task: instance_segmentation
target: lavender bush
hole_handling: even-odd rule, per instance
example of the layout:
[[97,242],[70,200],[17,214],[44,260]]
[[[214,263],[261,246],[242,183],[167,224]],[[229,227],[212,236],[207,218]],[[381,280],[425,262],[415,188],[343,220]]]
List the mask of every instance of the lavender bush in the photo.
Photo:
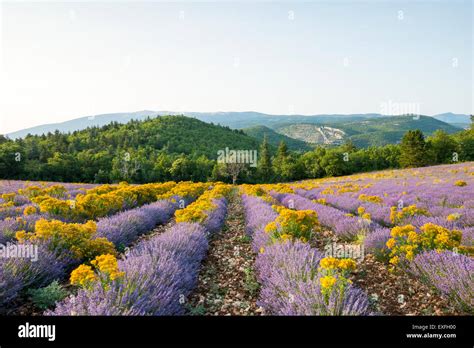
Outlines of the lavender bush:
[[203,223],[204,226],[210,234],[215,233],[220,230],[224,222],[225,217],[227,209],[227,200],[223,197],[218,199],[214,199],[213,202],[217,206],[215,209],[208,213],[208,217],[206,219]]
[[99,219],[97,223],[97,236],[106,238],[117,246],[128,246],[140,235],[153,229],[156,225],[165,223],[172,217],[178,205],[167,200],[162,200],[144,206],[126,211],[107,217]]
[[47,218],[47,214],[33,214],[31,215],[23,216],[19,219],[15,218],[8,218],[0,221],[0,244],[3,244],[9,241],[12,241],[15,237],[15,233],[20,230],[24,230],[28,232],[33,232],[36,221],[42,218]]
[[58,304],[55,310],[46,312],[45,315],[179,315],[184,314],[184,306],[186,298],[196,286],[201,262],[206,255],[208,247],[207,236],[219,230],[224,222],[227,206],[226,200],[222,198],[214,201],[217,207],[209,213],[208,217],[202,225],[195,223],[178,223],[162,234],[147,240],[142,241],[127,253],[125,259],[119,261],[119,269],[125,273],[124,277],[113,282],[109,287],[105,287],[98,283],[91,289],[80,289],[77,294],[69,297]]
[[245,215],[246,233],[252,237],[252,245],[254,252],[258,252],[260,248],[268,244],[269,236],[263,230],[268,223],[275,220],[278,215],[268,203],[257,197],[253,196],[243,195],[242,198],[243,205],[246,213]]
[[367,235],[364,240],[364,248],[367,253],[373,254],[378,260],[383,261],[388,261],[389,257],[390,250],[387,248],[386,243],[391,237],[391,229],[387,228],[379,228],[372,232]]
[[461,310],[471,314],[474,314],[474,261],[471,257],[454,253],[449,251],[439,252],[433,250],[417,255],[413,261],[409,265],[408,271],[426,283],[436,288],[439,292],[447,297]]
[[358,234],[364,234],[375,229],[381,227],[378,224],[354,217],[347,216],[341,211],[335,208],[315,203],[308,199],[295,194],[278,194],[272,193],[272,195],[284,205],[288,207],[292,205],[296,210],[312,210],[317,212],[319,221],[322,225],[329,228],[342,239],[348,240],[352,240],[357,237]]
[[474,246],[474,227],[469,227],[462,230],[462,239],[461,244],[467,246]]
[[0,313],[12,308],[15,305],[11,302],[24,291],[30,288],[38,288],[47,285],[55,279],[61,277],[65,274],[67,265],[70,265],[71,259],[64,254],[60,260],[49,250],[46,244],[37,244],[38,248],[38,259],[34,260],[30,258],[18,257],[4,258],[0,258]]
[[125,272],[125,277],[115,282],[108,288],[104,288],[98,283],[92,290],[80,289],[76,295],[70,297],[59,303],[54,311],[46,311],[46,315],[175,315],[184,313],[184,300],[196,284],[200,263],[206,254],[208,246],[205,228],[198,224],[179,223],[163,234],[149,240],[145,240],[132,249],[125,259],[119,262],[119,268]]
[[246,212],[246,224],[247,230],[253,237],[254,242],[253,247],[259,251],[256,261],[257,278],[261,285],[261,289],[258,304],[264,308],[270,315],[370,315],[369,304],[366,294],[362,290],[350,286],[341,294],[335,289],[327,302],[322,294],[319,282],[320,275],[318,270],[319,262],[323,256],[318,250],[311,248],[309,244],[298,241],[289,241],[282,243],[270,244],[268,236],[264,231],[265,225],[275,219],[276,215],[270,205],[259,198],[243,195],[244,208]]

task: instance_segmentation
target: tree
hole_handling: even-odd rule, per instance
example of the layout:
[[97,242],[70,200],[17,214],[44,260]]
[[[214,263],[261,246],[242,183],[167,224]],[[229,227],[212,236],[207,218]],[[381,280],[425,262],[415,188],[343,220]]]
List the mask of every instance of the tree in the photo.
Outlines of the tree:
[[183,181],[190,180],[193,172],[194,170],[194,163],[187,157],[183,155],[181,155],[173,162],[171,167],[170,169],[170,173],[174,181]]
[[213,167],[211,174],[210,180],[213,181],[221,181],[225,182],[228,176],[226,172],[225,163],[220,163],[216,162]]
[[348,139],[349,140],[346,140],[344,144],[343,144],[341,148],[342,152],[344,152],[351,153],[356,151],[357,149],[352,140]]
[[290,157],[288,153],[288,149],[286,143],[282,140],[279,145],[276,156],[273,161],[273,170],[279,181],[286,181],[290,179],[291,175],[291,168]]
[[333,149],[335,150],[326,151],[325,155],[321,158],[321,165],[324,169],[327,176],[339,176],[347,174],[347,163],[344,159],[345,157],[345,153],[341,152],[340,149]]
[[153,168],[153,172],[154,174],[155,180],[161,182],[168,181],[171,177],[169,170],[173,162],[172,158],[164,152],[161,152],[157,157]]
[[443,163],[452,163],[453,161],[454,154],[459,152],[457,141],[456,143],[455,139],[442,130],[436,130],[431,137],[429,137],[428,141],[430,145],[431,157],[436,164]]
[[260,147],[260,151],[257,171],[259,179],[263,182],[268,182],[272,181],[273,177],[273,172],[272,167],[270,150],[267,137],[265,134],[263,141]]
[[402,139],[400,146],[400,151],[401,151],[399,159],[400,164],[403,168],[414,167],[420,167],[425,165],[429,162],[429,157],[426,144],[423,133],[419,130],[410,130],[405,133]]
[[232,180],[232,184],[235,185],[239,176],[240,173],[245,170],[247,164],[243,163],[226,163],[225,166],[225,173],[230,176]]

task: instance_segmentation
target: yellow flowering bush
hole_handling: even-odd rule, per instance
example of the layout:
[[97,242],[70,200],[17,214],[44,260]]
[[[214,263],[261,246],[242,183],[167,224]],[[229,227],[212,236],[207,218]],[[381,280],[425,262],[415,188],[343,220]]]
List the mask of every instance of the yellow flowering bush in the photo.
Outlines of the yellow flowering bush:
[[447,221],[457,221],[461,216],[461,214],[457,213],[452,213],[454,214],[449,214],[446,218]]
[[358,206],[357,212],[360,217],[366,220],[371,220],[371,214],[366,212],[366,211],[365,207],[361,206],[359,208]]
[[441,226],[436,225],[432,223],[427,223],[419,228],[419,232],[413,225],[397,226],[391,229],[391,237],[386,243],[387,248],[390,249],[390,263],[396,266],[403,258],[411,262],[418,253],[429,250],[452,250],[460,246],[462,234],[459,230],[450,230]]
[[[42,190],[43,195],[36,195],[31,199],[34,203],[38,204],[41,212],[46,212],[53,215],[72,219],[76,221],[91,219],[95,219],[115,213],[127,207],[133,207],[156,201],[160,195],[164,195],[178,185],[174,182],[138,185],[130,185],[123,183],[116,185],[102,185],[92,189],[87,190],[85,194],[78,194],[75,200],[64,200],[53,197],[46,193],[58,193],[61,189],[55,186]],[[204,183],[197,186],[202,187]]]
[[278,183],[276,184],[269,184],[259,185],[267,192],[269,192],[274,191],[278,193],[294,193],[294,190],[287,184],[282,183]]
[[96,231],[96,222],[90,221],[84,224],[67,223],[57,220],[53,220],[49,221],[45,219],[41,219],[36,222],[34,232],[20,231],[16,232],[16,237],[20,244],[26,241],[43,241],[47,242],[50,249],[58,253],[65,251],[70,251],[73,257],[77,259],[91,259],[100,254],[108,253],[112,254],[116,254],[113,243],[104,238],[94,238]]
[[113,280],[117,279],[123,276],[124,272],[119,272],[118,262],[115,256],[110,254],[105,254],[98,256],[93,260],[92,259],[91,264],[99,271],[103,274],[107,275],[108,279]]
[[24,195],[30,198],[30,199],[34,197],[40,196],[45,194],[42,188],[41,188],[37,186],[28,186],[28,187],[21,189],[17,190],[20,195]]
[[36,207],[32,206],[27,206],[23,211],[23,215],[27,216],[28,215],[32,215],[37,213],[37,211]]
[[118,262],[115,256],[110,254],[104,254],[98,256],[90,262],[91,266],[84,264],[81,265],[71,272],[70,280],[70,284],[85,287],[91,287],[95,282],[100,280],[104,288],[107,288],[111,282],[121,278],[124,276],[124,272],[119,271]]
[[243,184],[239,186],[239,187],[242,193],[251,196],[260,196],[258,197],[266,196],[266,192],[263,188],[263,187],[259,185]]
[[154,183],[150,184],[136,185],[132,186],[127,184],[122,183],[117,190],[113,191],[113,196],[120,197],[124,200],[124,203],[128,206],[141,205],[145,204],[150,203],[157,200],[157,196],[167,193],[175,187],[176,183],[172,181],[162,183]]
[[232,185],[222,184],[216,184],[212,189],[205,192],[194,202],[187,206],[186,208],[175,211],[176,222],[196,222],[201,223],[205,221],[209,213],[216,208],[216,204],[212,200],[227,196],[232,189]]
[[326,290],[330,290],[334,286],[337,281],[336,277],[328,275],[320,278],[320,283],[322,288],[323,294]]
[[82,264],[84,265],[79,266],[71,272],[70,280],[70,284],[83,287],[90,287],[94,282],[98,280],[98,278],[91,266]]
[[206,183],[195,183],[187,181],[177,183],[171,182],[176,184],[166,192],[158,193],[156,197],[158,199],[167,199],[173,197],[178,197],[187,198],[185,197],[194,198],[200,196],[205,190],[209,188],[210,184]]
[[361,187],[357,184],[351,183],[346,183],[342,185],[337,186],[340,187],[337,191],[338,195],[339,194],[350,192],[356,192],[360,191]]
[[69,206],[73,206],[75,215],[85,219],[95,219],[120,211],[124,206],[125,200],[123,196],[118,195],[113,192],[99,195],[97,194],[78,194],[74,203],[69,202]]
[[383,199],[381,197],[374,195],[359,194],[358,200],[364,201],[372,203],[381,204],[383,203]]
[[311,200],[315,203],[323,205],[328,205],[328,204],[325,198],[319,198],[317,199]]
[[15,205],[13,201],[8,201],[10,202],[7,202],[0,204],[0,208],[6,208],[13,207]]
[[57,184],[44,188],[43,190],[44,194],[55,197],[59,197],[63,196],[67,193],[67,189],[62,185]]
[[462,180],[459,180],[455,182],[454,185],[456,186],[463,187],[467,185],[467,183],[466,182]]
[[30,198],[30,199],[36,197],[41,196],[45,196],[59,197],[64,196],[67,192],[67,190],[63,185],[57,184],[46,187],[41,187],[33,185],[18,190],[18,194],[24,195]]
[[330,187],[329,187],[325,188],[325,189],[321,191],[321,194],[326,195],[332,195],[334,194],[334,190]]
[[356,262],[352,259],[340,259],[332,257],[326,257],[322,259],[321,258],[319,266],[321,291],[326,301],[329,301],[332,292],[336,291],[342,295],[351,282],[348,277],[349,277],[350,273],[356,269]]
[[93,188],[86,190],[86,194],[97,194],[101,195],[102,194],[109,193],[118,189],[119,189],[119,186],[117,185],[105,184],[103,185],[97,186]]
[[341,270],[345,272],[347,271],[350,272],[356,269],[356,263],[353,259],[349,259],[347,258],[341,259],[333,257],[326,257],[320,260],[320,268],[324,270]]
[[406,218],[408,217],[412,217],[416,215],[419,215],[430,216],[429,212],[425,209],[419,208],[414,204],[407,207],[403,207],[401,210],[397,210],[397,207],[392,206],[390,212],[390,219],[393,224],[397,224],[401,222]]
[[5,193],[1,195],[1,198],[6,202],[13,202],[15,198],[16,194],[14,193]]
[[293,210],[278,206],[274,206],[279,214],[276,219],[265,226],[265,232],[270,234],[272,240],[275,241],[279,240],[282,241],[297,239],[306,242],[310,239],[314,231],[320,227],[316,212],[312,210]]
[[73,201],[67,200],[63,200],[49,196],[45,195],[37,196],[31,198],[32,202],[37,203],[41,212],[48,213],[52,215],[59,216],[67,218],[73,218],[74,216],[73,205],[74,207]]

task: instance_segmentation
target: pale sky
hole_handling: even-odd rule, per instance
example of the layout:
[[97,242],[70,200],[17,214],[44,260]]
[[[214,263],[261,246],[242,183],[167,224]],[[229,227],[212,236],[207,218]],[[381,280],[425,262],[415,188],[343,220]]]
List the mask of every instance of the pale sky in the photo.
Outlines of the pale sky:
[[447,112],[473,113],[473,1],[364,1],[261,2],[254,1],[226,2],[93,2],[0,2],[0,134],[41,124],[59,122],[83,116],[143,110],[202,111],[256,111],[274,114],[380,113],[383,103],[417,103],[421,114],[430,115]]

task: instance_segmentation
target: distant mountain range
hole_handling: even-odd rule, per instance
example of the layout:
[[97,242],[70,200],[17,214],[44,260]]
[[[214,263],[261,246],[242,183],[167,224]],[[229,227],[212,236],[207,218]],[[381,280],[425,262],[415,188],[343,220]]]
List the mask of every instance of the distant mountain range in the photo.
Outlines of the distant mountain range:
[[467,127],[470,123],[469,115],[446,113],[433,116],[385,116],[380,114],[318,115],[272,115],[255,112],[214,112],[210,113],[194,112],[156,111],[145,110],[131,113],[117,113],[83,117],[60,123],[42,125],[25,129],[7,134],[8,138],[19,138],[24,137],[28,134],[39,135],[57,131],[64,132],[71,132],[95,126],[103,126],[113,122],[126,123],[133,119],[140,120],[168,115],[184,115],[206,122],[243,130],[248,136],[261,140],[265,134],[272,145],[276,145],[283,139],[292,150],[306,150],[317,144],[338,144],[350,138],[358,146],[380,145],[398,142],[406,131],[410,129],[421,129],[427,136],[439,128],[452,133]]
[[434,115],[433,118],[435,118],[441,121],[457,126],[461,128],[465,128],[470,125],[470,115],[460,114],[448,113],[444,113],[442,114]]

